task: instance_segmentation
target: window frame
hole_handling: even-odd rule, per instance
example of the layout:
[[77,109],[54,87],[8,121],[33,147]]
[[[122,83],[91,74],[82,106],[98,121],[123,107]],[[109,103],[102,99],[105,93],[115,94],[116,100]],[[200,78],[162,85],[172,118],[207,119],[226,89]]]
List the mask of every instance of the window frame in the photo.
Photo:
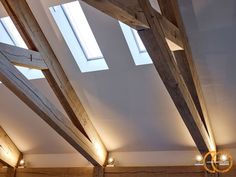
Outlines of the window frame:
[[139,45],[134,33],[133,29],[127,25],[119,21],[120,26],[126,41],[130,51],[133,58],[133,60],[136,66],[142,65],[146,65],[153,64],[152,60],[149,55],[147,51],[141,50],[140,49]]
[[[105,60],[104,56],[96,58],[88,58],[88,56],[80,41],[80,40],[75,31],[73,27],[72,23],[68,17],[63,7],[64,4],[53,6],[48,8],[61,34],[73,57],[79,68],[82,73],[91,72],[97,71],[108,70],[109,68]],[[84,15],[89,26],[92,32],[93,32],[88,22],[85,13]],[[75,1],[80,5],[79,1]],[[81,8],[81,9],[84,14],[82,7]],[[102,55],[103,55],[101,50],[100,50]],[[95,41],[96,39],[94,35]],[[98,48],[99,46],[97,42]]]
[[[3,43],[4,43],[15,46],[28,49],[25,43],[20,34],[16,28],[10,17],[8,16],[6,17],[4,17],[0,18],[0,28],[2,28],[9,39],[8,41],[3,41]],[[26,78],[30,80],[44,78],[44,76],[42,72],[40,70],[23,67],[19,66],[15,66]],[[8,23],[13,23],[11,25],[14,25],[14,32],[10,31],[12,30],[10,27],[9,29],[9,24],[5,24]],[[15,32],[19,33],[17,34],[16,35],[21,38],[20,40],[15,38],[13,33]],[[6,19],[7,17],[7,20],[5,20]],[[9,21],[7,22],[8,19]]]

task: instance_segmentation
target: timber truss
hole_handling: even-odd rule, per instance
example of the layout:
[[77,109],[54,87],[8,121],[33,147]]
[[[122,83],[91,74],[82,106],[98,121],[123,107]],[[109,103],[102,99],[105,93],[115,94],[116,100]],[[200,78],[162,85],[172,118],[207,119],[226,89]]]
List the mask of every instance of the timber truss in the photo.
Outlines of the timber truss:
[[[29,50],[16,47],[5,44],[0,44],[0,81],[7,87],[19,98],[44,120],[48,124],[81,154],[95,166],[105,166],[108,152],[75,91],[51,47],[29,7],[26,0],[0,0],[13,21],[29,49]],[[199,151],[203,154],[216,149],[206,107],[196,69],[194,64],[191,50],[181,16],[179,6],[177,0],[157,0],[161,9],[161,14],[154,9],[148,0],[82,0],[86,3],[137,30],[152,60],[154,65],[162,80],[192,137]],[[38,90],[25,76],[13,66],[17,65],[41,70],[66,112],[70,120],[61,112],[42,94]],[[15,147],[13,142],[9,138],[5,138],[4,141],[14,147],[16,151],[16,157],[15,162],[10,163],[1,156],[1,160],[13,167],[17,166],[18,161],[21,157],[20,151]],[[172,53],[167,43],[166,38],[182,48],[182,50],[175,51]],[[4,130],[0,129],[0,138],[5,137]]]

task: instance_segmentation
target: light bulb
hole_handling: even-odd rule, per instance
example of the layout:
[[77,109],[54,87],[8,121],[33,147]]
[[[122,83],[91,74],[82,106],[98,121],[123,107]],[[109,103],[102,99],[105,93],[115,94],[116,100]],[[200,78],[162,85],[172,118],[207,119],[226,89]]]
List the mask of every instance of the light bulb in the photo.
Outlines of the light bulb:
[[112,157],[111,156],[108,160],[108,164],[110,165],[114,164],[114,158]]
[[199,162],[201,162],[203,159],[202,155],[197,155],[196,157],[196,161]]
[[25,163],[24,159],[21,159],[19,163],[21,167],[22,166],[25,164]]
[[222,154],[220,157],[221,160],[223,161],[227,161],[228,159],[227,155],[226,154]]

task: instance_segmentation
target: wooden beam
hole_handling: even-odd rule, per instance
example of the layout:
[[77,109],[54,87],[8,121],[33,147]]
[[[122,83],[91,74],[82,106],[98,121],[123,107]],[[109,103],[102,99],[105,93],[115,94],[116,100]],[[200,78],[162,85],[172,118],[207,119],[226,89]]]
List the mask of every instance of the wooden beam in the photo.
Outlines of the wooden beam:
[[[159,18],[160,23],[162,27],[165,37],[166,38],[171,41],[177,45],[181,48],[183,48],[182,37],[178,28],[173,24],[166,18],[157,12],[154,13],[156,13],[156,17]],[[169,47],[171,46],[168,43]]]
[[[100,161],[96,163],[102,165],[106,162],[107,151],[101,139],[91,121],[89,118],[87,113],[75,91],[72,86],[63,69],[46,38],[41,29],[38,23],[25,0],[17,1],[19,0],[1,0],[8,13],[12,19],[18,29],[24,40],[27,40],[28,47],[35,50],[39,51],[45,62],[49,70],[43,70],[45,77],[48,81],[68,115],[71,120],[76,127],[88,138],[97,149],[97,151],[103,156],[100,156]],[[95,158],[92,162],[94,163]]]
[[6,56],[0,54],[0,79],[4,85],[10,89],[13,93],[27,105],[37,114],[50,126],[59,134],[70,144],[88,160],[94,165],[99,166],[103,165],[104,162],[103,159],[104,154],[93,144],[74,126],[72,122],[59,111],[47,98],[43,96],[25,76],[12,65]]
[[[179,68],[183,71],[182,72],[185,76],[186,83],[189,88],[193,100],[204,123],[208,133],[209,134],[213,150],[216,150],[216,146],[215,144],[213,132],[211,126],[207,109],[200,82],[197,71],[195,66],[193,57],[190,45],[188,41],[188,38],[182,18],[177,0],[166,1],[164,0],[158,0],[158,2],[164,16],[174,24],[177,26],[180,32],[181,38],[183,42],[183,46],[184,52],[176,52],[176,58],[178,58],[181,63],[178,64]],[[186,73],[184,74],[183,67]]]
[[104,167],[94,167],[93,177],[104,177]]
[[[202,166],[147,166],[143,166],[141,167],[112,167],[114,168],[108,167],[104,168],[105,177],[184,177],[188,176],[195,177],[206,177],[206,172]],[[94,168],[90,167],[79,167],[71,168],[59,167],[55,168],[17,168],[16,173],[16,177],[50,177],[54,176],[59,177],[71,177],[69,176],[78,177],[93,177]],[[236,168],[234,167],[230,172],[219,175],[222,177],[234,177],[236,174]],[[0,168],[0,177],[6,177],[7,169]],[[216,177],[216,174],[207,174],[207,176]]]
[[191,96],[185,83],[183,78],[181,76],[176,63],[170,50],[165,39],[165,35],[160,22],[156,15],[156,11],[152,8],[149,1],[143,0],[139,0],[144,12],[150,26],[150,29],[140,30],[139,34],[149,54],[153,61],[153,63],[157,70],[161,78],[177,108],[194,141],[197,147],[201,153],[205,153],[212,149],[212,145],[207,132],[202,122],[198,112]]
[[170,22],[177,26],[177,23],[174,12],[173,13],[171,1],[167,0],[157,0],[160,8],[161,10],[162,15],[167,18]]
[[202,121],[206,129],[207,129],[206,122],[205,124],[205,119],[203,114],[196,90],[189,65],[184,51],[182,50],[178,50],[173,52],[179,69],[181,74],[190,93],[197,109],[201,118]]
[[94,169],[93,167],[84,167],[64,168],[66,167],[57,168],[53,167],[55,168],[18,168],[16,174],[17,177],[53,177],[51,176],[58,177],[93,177],[93,173]]
[[106,167],[104,172],[106,177],[141,177],[139,176],[146,177],[184,177],[188,176],[195,177],[205,177],[205,169],[202,167],[204,166],[141,166],[137,167],[116,167],[112,168]]
[[6,177],[16,177],[16,170],[17,168],[8,167],[7,170]]
[[[188,176],[195,177],[205,177],[205,171],[203,167],[201,166],[166,166],[151,166],[153,167],[148,166],[142,167],[105,167],[104,170],[105,177],[184,177]],[[93,177],[94,168],[90,167],[86,167],[66,168],[59,167],[57,168],[18,168],[16,174],[17,177],[50,177],[54,176],[59,177],[71,177],[69,176],[78,177]],[[5,177],[4,175],[7,171],[4,169],[0,169],[0,173],[0,177]],[[3,176],[1,176],[2,172]]]
[[149,24],[148,24],[140,6],[137,0],[98,0],[81,0],[93,7],[118,20],[130,26],[135,29],[142,29],[149,28]]
[[[128,25],[133,28],[138,30],[150,28],[148,23],[141,7],[138,1],[139,0],[98,0],[82,0],[91,6],[118,20]],[[179,29],[167,19],[163,16],[156,12],[159,19],[164,30],[165,36],[167,39],[171,41],[177,45],[181,48],[183,48],[182,39],[181,41]]]
[[41,56],[40,53],[32,50],[24,49],[19,47],[6,44],[2,43],[0,43],[0,52],[7,56],[14,65],[26,67],[33,69],[36,69],[43,70],[47,69],[47,66]]
[[16,167],[19,161],[22,157],[22,154],[17,147],[4,130],[0,125],[0,162],[1,162],[6,165],[13,167]]

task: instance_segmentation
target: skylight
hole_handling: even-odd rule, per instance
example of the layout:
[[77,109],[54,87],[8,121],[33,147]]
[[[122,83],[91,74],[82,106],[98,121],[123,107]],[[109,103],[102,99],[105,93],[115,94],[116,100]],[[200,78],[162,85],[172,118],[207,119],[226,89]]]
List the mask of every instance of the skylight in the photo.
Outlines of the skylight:
[[102,53],[92,31],[89,25],[85,15],[78,1],[74,1],[66,4],[50,7],[50,11],[51,13],[69,48],[79,67],[82,72],[88,72],[109,69],[106,63]]
[[[81,7],[77,0],[74,2],[62,5],[63,9],[64,10],[67,17],[79,40],[80,44],[81,44],[86,55],[88,59],[94,59],[103,58],[103,56],[98,45],[96,40],[90,27],[88,23]],[[80,26],[83,26],[81,29]]]
[[135,29],[133,29],[127,25],[121,22],[119,22],[120,25],[125,38],[132,56],[134,61],[136,65],[142,65],[151,64],[153,63],[149,55],[146,50],[146,49],[138,33]]
[[1,21],[3,26],[11,39],[11,40],[14,44],[14,45],[22,48],[26,48],[27,50],[27,47],[25,43],[19,33],[14,24],[10,18],[11,17],[4,17],[6,18],[2,18]]
[[[10,45],[14,45],[23,48],[27,48],[26,44],[25,43],[20,35],[10,17],[5,17],[0,19],[0,42],[5,43]],[[42,78],[44,77],[41,71],[33,69],[31,69],[23,67],[16,66],[17,69],[29,79],[33,79]]]
[[138,33],[135,29],[132,29],[133,34],[136,41],[136,43],[138,46],[140,52],[147,52],[145,47]]

